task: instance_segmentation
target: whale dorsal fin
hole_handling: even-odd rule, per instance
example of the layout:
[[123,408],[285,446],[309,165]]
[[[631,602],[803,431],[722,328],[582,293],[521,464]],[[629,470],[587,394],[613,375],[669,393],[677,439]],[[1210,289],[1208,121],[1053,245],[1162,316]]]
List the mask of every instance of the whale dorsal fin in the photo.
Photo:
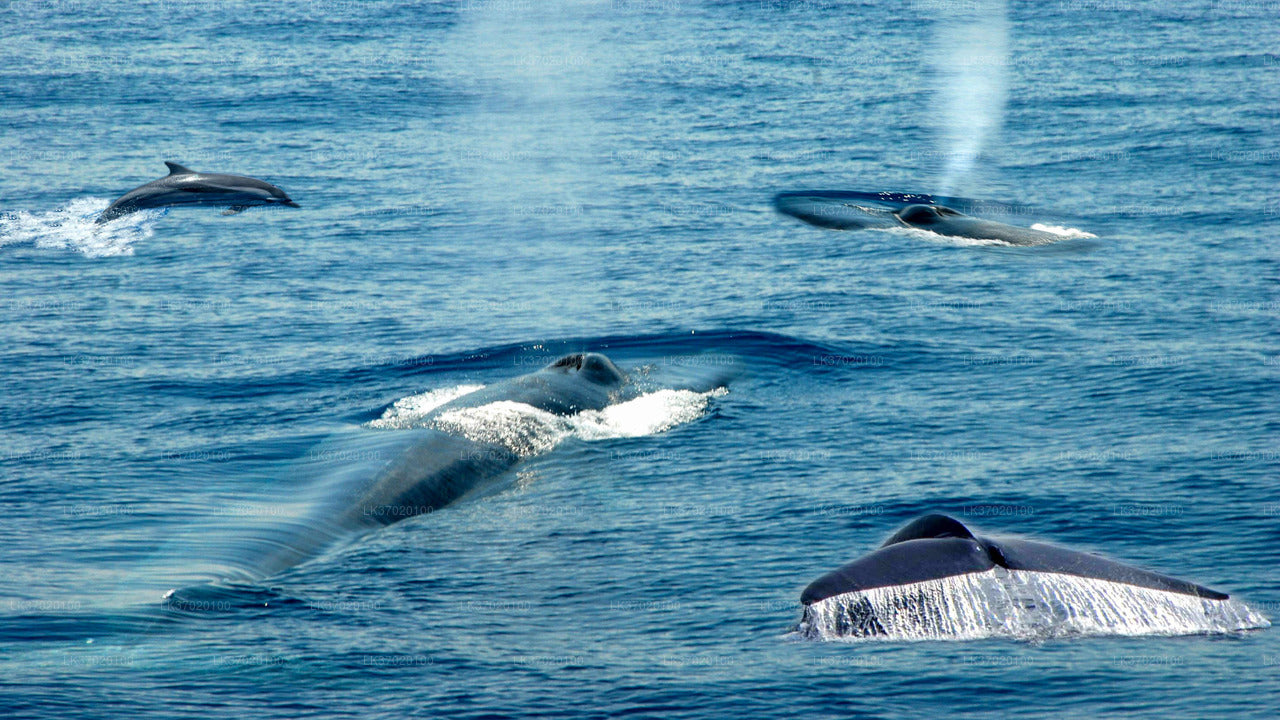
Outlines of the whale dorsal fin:
[[196,172],[180,164],[169,161],[165,161],[165,165],[170,169],[170,175],[175,174],[194,174]]
[[972,533],[960,522],[947,516],[939,514],[931,514],[918,518],[899,530],[881,546],[884,547],[909,540],[947,538],[974,539]]
[[569,368],[577,370],[582,369],[583,361],[584,357],[582,353],[575,353],[563,357],[554,362],[550,367],[553,368]]

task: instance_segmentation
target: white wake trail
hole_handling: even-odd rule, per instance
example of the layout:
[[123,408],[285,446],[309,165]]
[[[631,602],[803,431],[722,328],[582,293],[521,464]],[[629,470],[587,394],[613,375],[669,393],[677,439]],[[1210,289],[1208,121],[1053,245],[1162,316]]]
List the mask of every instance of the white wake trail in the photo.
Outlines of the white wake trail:
[[154,210],[140,211],[100,225],[95,223],[96,217],[111,203],[108,199],[87,197],[74,199],[64,207],[48,212],[17,211],[0,214],[0,246],[13,244],[34,243],[35,247],[79,252],[89,257],[107,257],[133,254],[133,243],[150,238],[154,233],[154,220],[161,212]]

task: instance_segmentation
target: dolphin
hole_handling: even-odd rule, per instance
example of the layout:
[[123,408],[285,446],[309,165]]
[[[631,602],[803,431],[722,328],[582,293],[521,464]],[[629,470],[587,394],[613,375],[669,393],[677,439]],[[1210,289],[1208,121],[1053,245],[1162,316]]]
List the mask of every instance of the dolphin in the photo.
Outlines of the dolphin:
[[916,519],[896,532],[879,549],[815,580],[801,593],[804,615],[799,629],[805,636],[817,639],[878,637],[896,639],[989,637],[993,635],[1032,636],[1071,634],[1173,634],[1234,631],[1269,626],[1267,618],[1223,592],[1093,555],[1030,540],[978,537],[960,522],[944,515],[932,514]]
[[[779,193],[774,198],[775,208],[780,212],[820,227],[845,230],[907,227],[925,230],[947,236],[1001,241],[1013,245],[1025,246],[1046,244],[1063,240],[1063,236],[1049,232],[984,219],[965,214],[952,206],[989,208],[994,205],[964,199],[902,193],[867,193],[848,191],[801,191]],[[995,206],[1017,211],[1026,210],[1020,206]]]
[[99,215],[95,224],[101,224],[137,210],[177,205],[227,206],[226,215],[234,214],[251,207],[267,205],[282,205],[295,208],[300,206],[291,200],[283,190],[271,184],[255,178],[237,175],[199,173],[175,162],[165,161],[170,172],[167,176],[135,188],[115,201]]

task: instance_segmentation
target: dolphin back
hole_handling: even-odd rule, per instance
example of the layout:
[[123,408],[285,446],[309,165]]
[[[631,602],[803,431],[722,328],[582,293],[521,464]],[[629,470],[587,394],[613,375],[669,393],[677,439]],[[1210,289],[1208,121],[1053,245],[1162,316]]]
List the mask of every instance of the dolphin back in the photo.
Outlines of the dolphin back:
[[165,161],[170,174],[129,191],[108,206],[94,222],[98,225],[139,210],[179,205],[206,205],[230,208],[236,212],[248,207],[275,204],[298,207],[279,187],[258,179],[240,175],[198,173],[178,163]]

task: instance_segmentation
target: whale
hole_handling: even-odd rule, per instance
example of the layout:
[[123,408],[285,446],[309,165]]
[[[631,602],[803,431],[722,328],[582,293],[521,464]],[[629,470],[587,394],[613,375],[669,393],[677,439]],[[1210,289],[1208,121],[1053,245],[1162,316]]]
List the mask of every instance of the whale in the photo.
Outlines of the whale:
[[1004,223],[967,214],[963,211],[968,208],[1022,212],[1025,208],[972,201],[961,198],[937,197],[921,194],[899,193],[867,193],[848,191],[806,191],[778,193],[774,198],[774,206],[781,213],[819,227],[838,230],[909,228],[929,231],[940,235],[978,240],[990,240],[1018,246],[1042,245],[1063,240],[1064,236],[1046,231]]
[[1050,232],[983,219],[967,215],[946,206],[936,205],[915,204],[893,211],[893,215],[903,226],[933,232],[941,235],[981,240],[997,240],[1011,245],[1028,246],[1041,245],[1063,240],[1062,236]]
[[[477,497],[495,488],[514,467],[549,448],[537,438],[549,416],[567,417],[598,410],[639,397],[643,386],[602,353],[588,352],[567,354],[540,369],[463,394],[415,419],[411,428],[370,430],[367,426],[316,447],[308,456],[316,458],[359,458],[370,462],[302,464],[301,480],[285,500],[270,504],[271,511],[234,530],[230,541],[221,543],[225,556],[208,557],[215,583],[251,584],[283,572],[345,542],[412,517],[434,513],[466,497]],[[706,393],[724,385],[736,368],[686,378],[671,389]]]
[[365,432],[334,445],[324,446],[312,456],[362,457],[382,460],[373,473],[360,465],[349,471],[340,468],[317,481],[307,492],[306,511],[292,518],[271,518],[251,533],[259,550],[247,549],[237,542],[236,571],[226,576],[242,582],[269,577],[311,558],[339,541],[419,515],[436,512],[505,473],[530,454],[515,441],[499,434],[475,436],[438,423],[455,412],[503,403],[516,403],[559,416],[600,409],[629,398],[635,393],[626,376],[607,356],[597,353],[573,353],[560,358],[541,369],[470,392],[434,408],[412,429]]
[[931,514],[912,521],[889,537],[878,549],[814,580],[802,592],[803,617],[798,628],[802,636],[814,639],[966,639],[999,636],[1034,638],[1067,635],[1130,635],[1232,632],[1269,626],[1269,621],[1254,609],[1220,591],[1095,555],[1031,540],[977,536],[963,524],[947,515]]
[[300,207],[279,187],[258,179],[240,175],[200,173],[174,162],[165,161],[169,171],[168,175],[130,190],[112,203],[99,215],[95,222],[101,224],[140,210],[160,207],[197,205],[228,208],[223,214],[235,214],[253,206],[279,205],[296,208]]

